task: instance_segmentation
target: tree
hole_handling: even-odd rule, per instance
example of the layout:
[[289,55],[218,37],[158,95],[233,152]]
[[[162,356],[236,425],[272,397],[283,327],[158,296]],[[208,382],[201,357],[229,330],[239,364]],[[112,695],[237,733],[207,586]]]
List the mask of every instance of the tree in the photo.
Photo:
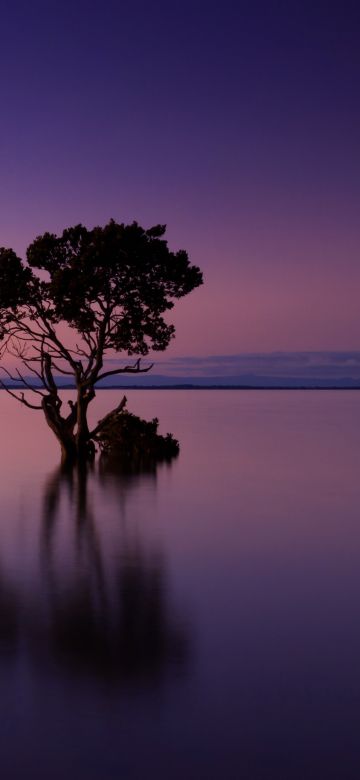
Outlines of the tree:
[[[27,264],[21,260],[12,249],[0,248],[0,326],[1,354],[10,353],[21,361],[23,368],[11,373],[4,367],[7,376],[35,394],[40,402],[32,403],[23,391],[19,394],[7,385],[6,390],[28,408],[43,410],[48,424],[60,443],[63,461],[81,461],[94,454],[94,440],[101,430],[102,420],[93,431],[89,429],[87,415],[89,404],[94,398],[97,384],[106,377],[127,373],[141,374],[153,366],[142,367],[140,359],[152,350],[164,351],[175,334],[174,326],[166,322],[163,315],[174,307],[174,300],[186,295],[202,283],[202,274],[198,267],[191,265],[185,251],[171,252],[164,237],[166,227],[161,224],[146,230],[135,222],[127,226],[111,220],[107,225],[89,230],[81,225],[68,228],[59,236],[47,233],[39,237],[27,248]],[[76,386],[76,400],[69,402],[69,411],[63,415],[63,404],[59,391],[58,375],[66,376]],[[124,354],[138,357],[133,364],[108,369],[103,363],[107,353],[114,355]],[[32,374],[37,386],[30,382],[24,368]],[[76,346],[70,335],[76,333]]]

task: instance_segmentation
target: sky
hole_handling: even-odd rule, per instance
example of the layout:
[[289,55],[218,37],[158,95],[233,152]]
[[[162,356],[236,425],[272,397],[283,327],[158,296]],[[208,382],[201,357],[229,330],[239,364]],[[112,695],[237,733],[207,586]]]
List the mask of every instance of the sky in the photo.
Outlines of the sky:
[[170,249],[184,248],[204,272],[205,285],[177,304],[173,317],[178,335],[166,354],[170,361],[186,357],[191,359],[230,356],[235,360],[240,354],[355,352],[360,346],[359,284],[360,192],[360,5],[356,2],[258,0],[230,2],[160,0],[156,2],[57,0],[22,2],[15,0],[2,4],[0,62],[0,245],[13,246],[20,255],[36,235],[82,222],[89,226],[105,223],[111,217],[119,221],[138,220],[144,227],[166,222]]

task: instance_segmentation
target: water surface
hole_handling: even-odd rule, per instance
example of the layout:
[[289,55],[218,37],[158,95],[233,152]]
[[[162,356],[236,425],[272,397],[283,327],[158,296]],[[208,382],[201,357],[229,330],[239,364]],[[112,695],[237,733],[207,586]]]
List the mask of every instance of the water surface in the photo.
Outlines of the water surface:
[[[213,391],[128,391],[129,409],[150,418],[159,416],[162,432],[172,431],[181,443],[181,455],[171,466],[163,465],[154,473],[121,475],[96,467],[91,473],[69,477],[59,473],[57,445],[40,414],[20,407],[2,391],[0,395],[1,452],[0,599],[0,748],[2,777],[91,780],[194,778],[201,780],[358,778],[360,773],[358,726],[360,715],[360,394],[355,392]],[[94,421],[119,400],[119,392],[101,391],[94,404]]]

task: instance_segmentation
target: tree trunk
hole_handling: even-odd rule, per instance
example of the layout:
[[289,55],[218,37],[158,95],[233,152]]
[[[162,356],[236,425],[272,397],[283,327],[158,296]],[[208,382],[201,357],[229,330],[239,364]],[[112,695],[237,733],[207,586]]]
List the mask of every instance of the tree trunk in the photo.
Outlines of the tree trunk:
[[90,437],[87,419],[87,411],[89,403],[95,396],[95,392],[92,388],[84,390],[84,389],[78,386],[77,406],[76,429],[76,444],[77,458],[80,463],[92,459],[95,454],[95,447],[93,442]]
[[63,417],[60,413],[62,403],[57,393],[51,393],[43,398],[42,405],[47,423],[55,435],[60,444],[62,465],[84,464],[95,456],[95,446],[90,436],[87,420],[87,411],[90,401],[96,396],[93,388],[85,389],[78,385],[76,404],[69,402],[71,411],[67,418]]
[[73,431],[74,425],[73,420],[75,417],[74,408],[72,408],[68,418],[63,418],[60,413],[60,408],[61,404],[60,399],[50,395],[43,398],[42,405],[47,423],[59,442],[61,450],[61,465],[71,465],[75,463],[77,459],[77,450],[75,437]]

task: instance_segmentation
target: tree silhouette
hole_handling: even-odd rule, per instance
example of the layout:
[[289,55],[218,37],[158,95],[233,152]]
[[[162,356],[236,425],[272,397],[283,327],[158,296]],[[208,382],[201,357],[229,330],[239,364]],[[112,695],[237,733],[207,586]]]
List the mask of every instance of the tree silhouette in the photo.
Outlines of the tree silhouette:
[[[127,226],[111,220],[107,225],[89,230],[81,225],[66,229],[60,236],[47,233],[37,238],[28,248],[26,264],[10,249],[0,248],[0,332],[2,355],[8,352],[17,357],[37,382],[36,388],[23,371],[18,368],[15,374],[3,369],[9,377],[37,395],[38,403],[32,403],[24,393],[17,394],[7,386],[8,392],[29,408],[43,410],[47,423],[60,443],[63,461],[85,460],[94,453],[93,432],[88,428],[87,413],[89,404],[95,396],[95,388],[102,379],[124,373],[140,373],[148,371],[152,366],[142,367],[140,359],[152,350],[164,351],[175,334],[174,326],[166,322],[164,315],[173,308],[174,300],[186,295],[202,283],[202,274],[198,267],[191,265],[185,251],[171,252],[164,237],[165,226],[159,225],[146,230],[135,222]],[[76,400],[69,402],[70,410],[64,415],[57,377],[60,373],[76,386]],[[133,364],[111,368],[104,367],[104,357],[108,354],[138,356]],[[76,334],[76,347],[70,337],[71,332]]]

